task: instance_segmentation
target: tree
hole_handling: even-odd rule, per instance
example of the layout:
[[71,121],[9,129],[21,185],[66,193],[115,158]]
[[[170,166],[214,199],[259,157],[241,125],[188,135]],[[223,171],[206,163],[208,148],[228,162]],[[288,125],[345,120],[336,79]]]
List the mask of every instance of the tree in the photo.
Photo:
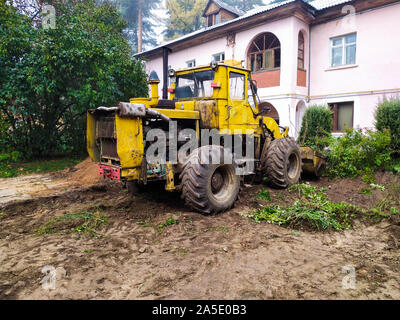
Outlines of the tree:
[[110,106],[133,97],[147,95],[146,75],[142,63],[131,58],[131,49],[123,34],[126,23],[116,8],[109,4],[96,5],[92,0],[64,1],[57,4],[56,29],[34,28],[30,18],[17,12],[16,8],[6,4],[4,0],[0,0],[0,114],[5,116],[9,127],[7,131],[8,145],[22,153],[25,158],[39,157],[71,152],[77,153],[85,151],[85,115],[87,110],[103,105]]
[[[200,29],[206,24],[202,15],[208,0],[167,0],[166,4],[168,12],[168,18],[166,24],[167,28],[164,34],[165,36],[165,40],[171,40]],[[263,0],[225,0],[224,2],[229,5],[245,11],[252,9],[256,5],[264,6]]]
[[202,17],[202,13],[208,0],[167,0],[166,5],[168,13],[167,28],[164,34],[166,40],[174,39],[178,37],[198,30],[204,26],[205,21]]
[[98,0],[101,1],[111,1],[119,9],[127,23],[127,25],[124,32],[135,52],[141,51],[139,47],[144,45],[155,46],[157,43],[156,36],[153,30],[155,25],[152,21],[152,10],[159,7],[161,0]]

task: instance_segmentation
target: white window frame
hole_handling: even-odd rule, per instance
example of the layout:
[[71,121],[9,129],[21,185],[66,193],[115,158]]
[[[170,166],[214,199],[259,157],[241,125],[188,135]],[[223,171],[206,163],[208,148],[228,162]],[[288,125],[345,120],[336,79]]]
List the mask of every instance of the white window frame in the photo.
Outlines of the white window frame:
[[[225,52],[221,52],[219,53],[213,54],[212,56],[212,60],[217,62],[222,61],[226,60],[225,59]],[[219,59],[220,60],[216,60],[217,56]]]
[[[330,38],[330,53],[329,57],[330,59],[329,64],[330,68],[336,68],[344,66],[348,66],[355,65],[357,62],[357,34],[358,33],[355,32],[336,37]],[[347,46],[351,46],[354,45],[356,46],[356,48],[355,63],[347,64],[346,62],[347,58],[346,54],[346,50]],[[339,65],[333,65],[333,49],[335,48],[339,48],[342,47],[342,63]],[[355,34],[356,38],[355,42],[350,43],[346,43],[346,37],[350,36]],[[339,40],[337,39],[342,39],[342,43],[343,44],[334,46],[334,44],[333,46],[334,40]]]
[[191,68],[196,67],[196,60],[194,59],[192,60],[190,60],[186,62],[187,68]]

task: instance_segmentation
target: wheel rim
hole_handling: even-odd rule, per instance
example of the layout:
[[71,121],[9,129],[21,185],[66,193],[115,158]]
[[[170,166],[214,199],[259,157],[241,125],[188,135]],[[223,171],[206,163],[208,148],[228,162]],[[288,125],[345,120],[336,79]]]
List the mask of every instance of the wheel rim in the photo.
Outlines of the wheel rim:
[[287,163],[287,172],[289,179],[295,179],[297,175],[298,171],[299,161],[298,155],[296,153],[292,153],[289,157]]
[[223,186],[224,182],[224,178],[222,172],[221,174],[221,170],[217,169],[214,173],[212,177],[211,182],[212,191],[214,194],[219,192]]
[[215,169],[210,181],[211,193],[214,198],[219,201],[223,201],[232,194],[235,188],[234,180],[235,174],[234,168],[229,165],[224,165]]

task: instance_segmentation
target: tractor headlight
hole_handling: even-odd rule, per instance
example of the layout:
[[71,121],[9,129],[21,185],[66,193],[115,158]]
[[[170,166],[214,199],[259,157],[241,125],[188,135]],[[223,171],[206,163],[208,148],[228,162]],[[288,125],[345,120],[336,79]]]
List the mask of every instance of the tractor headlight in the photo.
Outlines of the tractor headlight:
[[175,71],[174,69],[169,69],[168,73],[169,75],[169,77],[175,77],[176,72]]

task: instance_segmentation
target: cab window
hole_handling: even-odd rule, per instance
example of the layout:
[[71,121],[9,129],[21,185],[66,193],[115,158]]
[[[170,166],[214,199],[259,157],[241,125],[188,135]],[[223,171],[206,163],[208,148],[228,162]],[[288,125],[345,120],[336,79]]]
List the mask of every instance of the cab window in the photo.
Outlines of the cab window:
[[175,98],[179,99],[190,98],[196,98],[211,97],[213,93],[213,89],[211,85],[214,79],[215,73],[211,70],[206,70],[204,71],[194,72],[178,76],[176,80]]
[[245,99],[245,75],[243,74],[238,73],[234,72],[230,72],[229,75],[229,95],[230,99],[243,100]]

